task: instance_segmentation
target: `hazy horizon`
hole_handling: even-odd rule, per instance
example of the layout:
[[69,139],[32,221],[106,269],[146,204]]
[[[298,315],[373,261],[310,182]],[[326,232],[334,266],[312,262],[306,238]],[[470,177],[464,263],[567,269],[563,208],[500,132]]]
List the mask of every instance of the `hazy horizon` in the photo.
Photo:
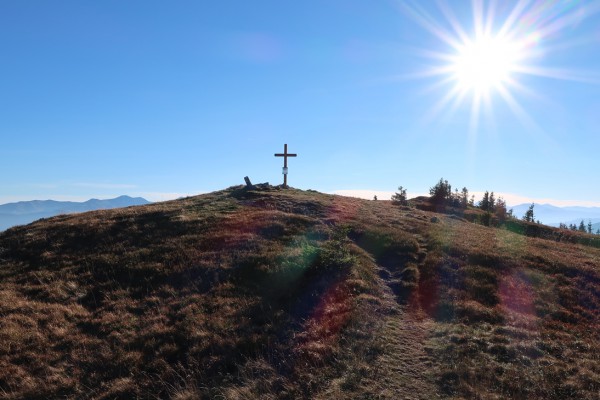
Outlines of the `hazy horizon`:
[[[16,197],[12,199],[9,197],[0,198],[0,205],[24,201],[47,200],[80,202],[84,202],[93,199],[103,200],[112,199],[122,196],[128,196],[133,198],[140,197],[152,202],[156,202],[174,200],[179,198],[200,195],[210,192],[198,192],[196,193],[125,193],[87,197],[79,196],[57,196],[54,198],[38,198]],[[600,202],[573,200],[561,200],[544,198],[542,199],[531,198],[510,193],[495,193],[496,198],[501,197],[507,202],[508,207],[524,204],[552,205],[558,207],[600,207]],[[342,189],[331,191],[326,193],[360,198],[370,200],[375,196],[380,200],[389,200],[396,191],[389,191],[362,189]],[[469,195],[475,195],[476,204],[483,197],[484,191],[470,191]],[[421,196],[429,196],[428,192],[415,193],[411,192],[407,192],[408,198],[413,198]],[[233,185],[227,185],[222,188],[215,190],[220,190]],[[298,189],[306,190],[303,187]]]

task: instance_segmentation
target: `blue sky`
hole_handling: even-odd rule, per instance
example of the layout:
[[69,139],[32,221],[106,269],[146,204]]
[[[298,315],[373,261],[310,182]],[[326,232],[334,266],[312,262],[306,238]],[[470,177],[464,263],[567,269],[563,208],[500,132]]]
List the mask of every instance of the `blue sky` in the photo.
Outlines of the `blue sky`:
[[[455,187],[499,192],[512,204],[529,200],[559,204],[600,205],[599,165],[600,132],[600,1],[524,1],[470,2],[333,0],[281,1],[277,0],[165,1],[29,1],[0,2],[0,170],[0,203],[19,200],[108,198],[123,194],[159,200],[216,190],[242,183],[246,174],[255,182],[281,183],[282,160],[273,156],[286,142],[299,157],[289,160],[289,184],[295,187],[330,192],[350,190],[367,194],[392,192],[402,184],[410,196],[424,193],[443,176]],[[459,53],[454,44],[477,37],[476,15],[482,15],[492,37],[506,27],[513,42],[524,43],[502,90],[489,89],[486,102],[475,100],[477,94],[463,85],[461,95],[449,95],[457,86],[457,77],[447,71]]]

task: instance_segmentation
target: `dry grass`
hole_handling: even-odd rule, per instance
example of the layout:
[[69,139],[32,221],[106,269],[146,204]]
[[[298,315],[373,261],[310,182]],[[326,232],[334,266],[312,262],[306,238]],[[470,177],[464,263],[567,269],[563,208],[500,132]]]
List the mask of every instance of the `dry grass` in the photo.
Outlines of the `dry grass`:
[[306,191],[269,189],[249,192],[239,187],[220,192],[147,206],[58,217],[5,231],[0,238],[0,397],[9,399],[40,398],[106,399],[125,398],[267,398],[596,398],[600,390],[599,342],[600,252],[584,235],[564,239],[557,233],[539,235],[553,240],[529,237],[526,230],[483,227],[457,218],[378,201],[373,202]]

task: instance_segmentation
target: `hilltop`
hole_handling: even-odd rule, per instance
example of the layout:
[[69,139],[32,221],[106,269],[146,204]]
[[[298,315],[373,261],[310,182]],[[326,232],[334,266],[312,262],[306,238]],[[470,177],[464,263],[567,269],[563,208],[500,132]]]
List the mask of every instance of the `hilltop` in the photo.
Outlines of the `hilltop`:
[[514,221],[511,226],[494,228],[469,222],[476,210],[459,216],[375,201],[265,186],[255,190],[238,187],[194,197],[136,207],[63,215],[0,232],[0,396],[7,399],[77,398],[82,399],[172,398],[177,399],[216,398],[238,399],[255,398],[379,398],[383,399],[486,398],[596,399],[600,388],[600,250],[591,236],[574,232],[565,237],[558,229]]

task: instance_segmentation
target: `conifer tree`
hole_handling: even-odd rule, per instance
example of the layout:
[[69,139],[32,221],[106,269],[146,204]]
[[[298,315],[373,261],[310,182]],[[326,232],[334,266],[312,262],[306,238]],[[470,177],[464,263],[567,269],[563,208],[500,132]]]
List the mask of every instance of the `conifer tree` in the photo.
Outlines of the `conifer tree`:
[[393,195],[392,195],[391,199],[394,204],[402,205],[404,206],[408,205],[407,194],[407,190],[402,187],[404,186],[399,186],[398,188],[398,192],[397,192]]
[[461,206],[463,208],[467,208],[467,206],[469,202],[468,189],[465,187],[462,188],[461,202],[460,200]]
[[506,203],[502,197],[499,197],[497,201],[496,200],[495,210],[494,212],[497,218],[499,223],[503,223],[506,219],[507,218],[507,214]]
[[580,222],[578,230],[585,233],[586,231],[585,225],[583,220],[580,221],[582,222]]
[[455,188],[455,191],[451,199],[451,205],[454,207],[460,207],[461,205],[461,198],[459,193],[458,188]]
[[587,230],[589,234],[590,233],[591,235],[592,231],[592,225],[591,220],[588,220]]
[[479,208],[485,211],[489,211],[489,204],[490,206],[489,197],[489,193],[490,192],[486,191],[482,199],[479,203]]
[[529,208],[526,212],[524,216],[523,215],[523,220],[527,221],[528,222],[534,222],[534,203],[532,203]]
[[430,189],[430,193],[432,201],[437,204],[445,204],[449,202],[452,196],[452,192],[451,187],[447,180],[443,180],[441,177],[439,181],[435,186]]

